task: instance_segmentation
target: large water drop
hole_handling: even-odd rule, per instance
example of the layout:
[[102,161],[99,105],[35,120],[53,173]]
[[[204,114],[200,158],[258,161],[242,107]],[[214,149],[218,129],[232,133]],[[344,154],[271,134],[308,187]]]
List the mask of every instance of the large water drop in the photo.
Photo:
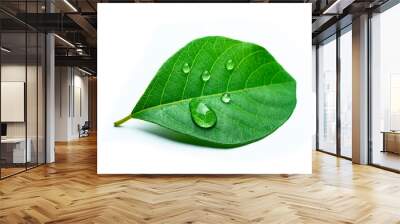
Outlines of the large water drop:
[[198,100],[192,100],[189,104],[191,115],[193,121],[198,127],[205,128],[205,129],[213,127],[215,125],[217,121],[217,117],[214,111],[210,108],[204,103]]

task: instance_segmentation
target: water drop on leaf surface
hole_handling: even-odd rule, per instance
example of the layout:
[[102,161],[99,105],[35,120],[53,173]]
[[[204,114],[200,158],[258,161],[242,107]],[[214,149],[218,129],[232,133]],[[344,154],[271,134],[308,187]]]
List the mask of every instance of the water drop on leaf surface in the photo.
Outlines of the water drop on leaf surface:
[[230,103],[231,99],[230,94],[228,93],[226,93],[222,95],[221,100],[223,103]]
[[209,128],[213,127],[216,123],[217,121],[217,117],[214,111],[210,108],[204,103],[200,101],[196,100],[192,100],[189,104],[191,115],[193,121],[198,127],[205,128]]
[[186,74],[188,74],[189,73],[191,69],[188,63],[184,63],[183,68],[182,66],[182,71]]
[[234,69],[235,64],[234,63],[232,59],[229,59],[226,64],[226,69],[229,71],[233,69]]
[[206,69],[202,74],[201,77],[201,79],[205,82],[206,82],[210,79],[211,75]]

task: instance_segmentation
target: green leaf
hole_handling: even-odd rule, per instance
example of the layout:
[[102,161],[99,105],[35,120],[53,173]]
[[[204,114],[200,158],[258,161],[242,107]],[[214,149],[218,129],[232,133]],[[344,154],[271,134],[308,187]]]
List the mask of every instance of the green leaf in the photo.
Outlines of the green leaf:
[[[211,36],[193,40],[173,55],[163,64],[134,108],[130,115],[119,121],[115,122],[115,126],[119,126],[130,118],[145,120],[197,139],[223,147],[232,147],[250,143],[265,137],[272,133],[286,122],[291,115],[296,105],[296,82],[273,57],[267,50],[260,46],[255,44],[218,36]],[[216,113],[216,124],[203,127],[196,122],[209,122],[214,115],[210,112]],[[199,104],[202,108],[197,109],[201,114],[191,114]],[[204,105],[209,108],[204,110]],[[190,107],[191,101],[194,106]]]

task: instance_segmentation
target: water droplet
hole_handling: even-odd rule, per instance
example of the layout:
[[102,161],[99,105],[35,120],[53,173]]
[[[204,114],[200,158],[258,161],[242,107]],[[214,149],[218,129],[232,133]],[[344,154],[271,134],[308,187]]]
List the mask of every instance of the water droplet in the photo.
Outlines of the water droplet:
[[202,128],[209,128],[213,127],[216,123],[217,121],[217,117],[214,111],[210,108],[204,103],[197,100],[192,100],[189,105],[192,119],[194,123],[198,126]]
[[226,69],[230,71],[230,70],[234,69],[235,64],[234,63],[232,59],[229,59],[226,64]]
[[230,94],[228,93],[224,93],[221,98],[221,101],[227,104],[228,103],[230,103],[231,99]]
[[183,68],[182,66],[182,71],[186,74],[188,74],[189,73],[191,69],[188,63],[184,63]]
[[211,75],[206,69],[202,74],[201,77],[201,79],[205,82],[206,82],[210,79]]

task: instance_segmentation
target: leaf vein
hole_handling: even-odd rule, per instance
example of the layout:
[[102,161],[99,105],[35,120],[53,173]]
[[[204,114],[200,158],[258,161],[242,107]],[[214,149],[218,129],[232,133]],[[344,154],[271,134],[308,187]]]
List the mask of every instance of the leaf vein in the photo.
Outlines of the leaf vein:
[[213,63],[210,69],[211,75],[212,73],[212,69],[214,68],[215,64],[222,55],[226,53],[226,52],[234,47],[239,46],[237,45],[241,45],[244,44],[240,42],[235,44],[234,44],[227,48],[221,53],[219,54]]
[[[198,56],[203,49],[205,45],[209,42],[209,39],[207,39],[202,45],[199,50],[196,54],[191,64],[191,65],[192,66],[190,67],[193,68]],[[182,94],[181,99],[183,99],[185,91],[186,91],[187,84],[189,77],[190,74],[192,74],[192,69],[191,69],[191,70],[189,74],[187,75],[183,91],[182,90]]]
[[[136,114],[144,112],[149,110],[156,109],[162,106],[172,105],[191,100],[194,98],[205,98],[217,96],[222,94],[220,93],[215,93],[217,94],[206,95],[204,96],[187,98],[182,100],[170,102],[171,103],[162,104],[147,108],[144,109],[140,111],[136,111],[138,112]],[[232,94],[237,92],[246,91],[253,89],[256,89],[265,87],[273,85],[280,85],[293,82],[292,80],[288,81],[279,83],[274,83],[267,85],[258,86],[245,89],[241,89],[229,92]]]
[[[207,82],[203,82],[202,85],[202,89],[200,95],[201,97],[203,94],[204,90],[206,83]],[[215,45],[217,41],[217,38],[215,38],[215,40],[213,44],[214,50],[215,52]],[[209,72],[211,72],[210,70]]]
[[[226,116],[232,118],[232,119],[228,119],[242,125],[248,127],[253,130],[255,131],[259,131],[259,129],[256,129],[252,126],[246,123],[241,120],[237,119],[234,119],[235,118],[229,115],[230,114],[225,113],[221,110],[215,109],[214,107],[215,112],[218,112],[218,114],[221,114]],[[241,129],[239,130],[243,130],[245,129]]]
[[[267,62],[260,65],[248,75],[245,81],[245,88],[247,88],[248,80],[249,82],[250,77],[254,74],[260,69],[262,69],[260,68],[266,65],[270,65],[268,64],[274,63],[274,61],[269,61],[271,62]],[[263,85],[265,85],[264,83]]]
[[[179,55],[177,61],[175,61],[175,62],[172,69],[171,70],[171,71],[168,76],[168,78],[163,87],[163,90],[160,98],[160,102],[159,105],[163,104],[162,103],[162,101],[164,96],[165,90],[168,85],[168,83],[172,74],[175,69],[175,67],[177,63],[180,59],[180,58],[182,55],[184,51],[182,51]],[[193,44],[192,42],[191,46],[190,44],[187,49],[185,47],[185,52],[189,51]]]
[[[235,70],[236,72],[236,70],[246,58],[250,57],[256,54],[264,51],[264,49],[259,49],[261,50],[258,50],[252,53],[247,55],[248,56],[243,57],[238,64],[238,66],[236,66]],[[229,77],[226,88],[226,91],[227,93],[230,83],[233,73],[234,72],[232,72]]]

